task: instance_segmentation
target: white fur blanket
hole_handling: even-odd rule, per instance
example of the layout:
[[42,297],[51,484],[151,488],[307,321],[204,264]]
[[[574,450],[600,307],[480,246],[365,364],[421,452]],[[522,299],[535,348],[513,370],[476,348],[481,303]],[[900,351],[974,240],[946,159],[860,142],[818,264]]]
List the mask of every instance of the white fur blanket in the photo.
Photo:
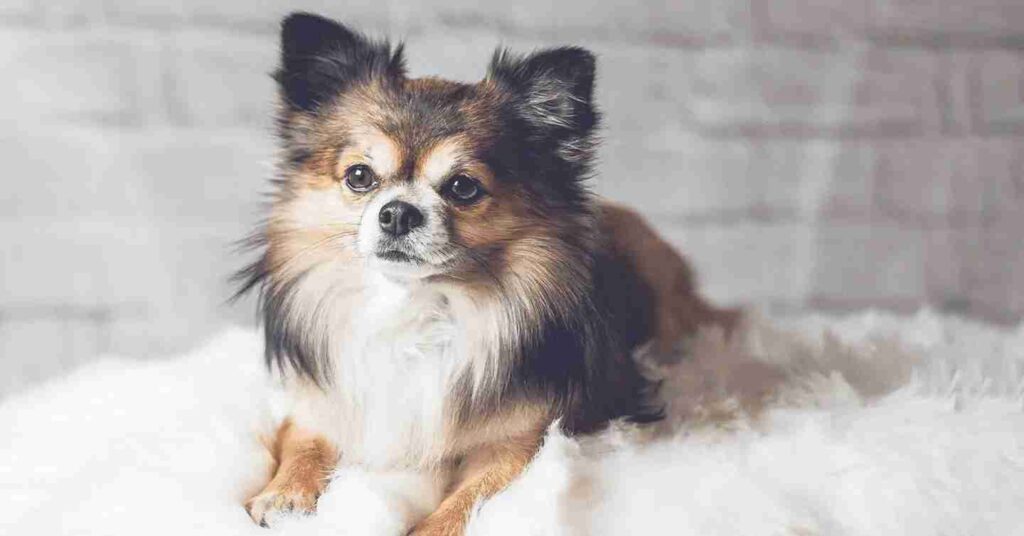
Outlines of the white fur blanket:
[[[891,535],[1004,535],[1024,533],[1024,326],[1006,331],[924,312],[909,318],[870,313],[838,320],[813,317],[753,322],[740,343],[730,346],[710,335],[694,345],[690,359],[662,370],[671,419],[654,432],[619,427],[581,442],[552,433],[525,475],[503,493],[480,506],[471,521],[470,534]],[[192,354],[152,363],[109,358],[0,404],[0,535],[352,534],[401,534],[407,518],[430,506],[423,497],[393,495],[404,475],[371,475],[354,468],[342,469],[321,500],[316,517],[283,519],[271,530],[254,527],[240,504],[259,482],[267,454],[255,437],[270,426],[269,387],[261,365],[259,338],[251,332],[230,330]],[[763,408],[755,394],[767,385],[773,394]],[[778,365],[785,375],[769,374],[763,363]]]

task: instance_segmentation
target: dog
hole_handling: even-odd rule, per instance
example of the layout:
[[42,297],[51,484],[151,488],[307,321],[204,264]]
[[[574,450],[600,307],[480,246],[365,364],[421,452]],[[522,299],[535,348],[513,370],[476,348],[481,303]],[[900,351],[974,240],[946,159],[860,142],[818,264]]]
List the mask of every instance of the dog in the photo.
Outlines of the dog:
[[282,23],[277,127],[281,144],[275,192],[266,222],[251,240],[259,259],[240,273],[242,293],[258,290],[267,364],[280,372],[292,405],[272,444],[276,468],[265,488],[244,504],[254,521],[263,525],[279,510],[312,512],[336,464],[347,464],[380,470],[407,469],[433,478],[443,496],[435,510],[409,527],[415,535],[462,535],[473,505],[504,489],[530,462],[552,422],[568,434],[593,433],[617,418],[645,424],[661,417],[654,384],[642,375],[632,355],[641,347],[670,353],[702,324],[731,325],[737,313],[709,305],[698,295],[690,267],[636,212],[596,199],[587,189],[600,116],[593,101],[595,57],[578,47],[551,48],[526,55],[497,50],[482,81],[472,84],[406,76],[402,47],[371,39],[330,19],[296,12]]

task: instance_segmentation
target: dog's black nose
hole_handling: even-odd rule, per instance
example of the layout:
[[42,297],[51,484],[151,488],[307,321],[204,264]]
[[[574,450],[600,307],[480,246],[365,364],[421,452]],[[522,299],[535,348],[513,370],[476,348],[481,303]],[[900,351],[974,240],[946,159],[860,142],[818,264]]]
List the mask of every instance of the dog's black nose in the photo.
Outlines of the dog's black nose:
[[382,207],[379,213],[379,221],[381,228],[384,232],[396,237],[404,235],[423,224],[424,220],[422,213],[414,206],[406,202],[397,200],[393,200]]

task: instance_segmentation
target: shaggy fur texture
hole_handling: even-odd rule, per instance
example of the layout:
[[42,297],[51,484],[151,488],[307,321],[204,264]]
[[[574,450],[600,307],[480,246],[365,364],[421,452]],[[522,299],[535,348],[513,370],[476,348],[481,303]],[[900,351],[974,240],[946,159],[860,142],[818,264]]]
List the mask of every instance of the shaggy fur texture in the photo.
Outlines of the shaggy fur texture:
[[[386,415],[364,415],[358,403],[343,422],[367,421],[378,429],[397,417],[434,422],[433,442],[455,442],[454,438],[440,438],[439,428],[477,427],[518,406],[545,405],[570,432],[595,430],[618,416],[653,421],[659,413],[646,399],[649,386],[636,372],[629,351],[650,338],[650,327],[642,321],[637,276],[605,245],[597,219],[598,203],[587,190],[598,111],[592,99],[596,59],[582,48],[561,47],[519,56],[499,49],[480,83],[464,84],[434,78],[408,79],[401,48],[370,39],[342,25],[312,14],[295,13],[282,22],[280,66],[275,74],[279,89],[278,132],[282,147],[275,197],[265,226],[251,239],[261,257],[240,273],[242,292],[258,288],[269,362],[342,398],[374,397],[384,384],[400,390],[403,378],[435,376],[431,389],[414,402],[417,407],[445,406],[428,415],[398,407]],[[395,201],[413,207],[423,223],[400,237],[380,232],[379,213]],[[446,444],[421,446],[436,452],[401,455],[403,462],[419,455],[426,467],[459,454]],[[480,196],[468,202],[449,195],[457,178],[479,186]],[[377,375],[372,383],[351,382],[379,363],[393,363],[399,370]],[[404,371],[409,347],[422,349],[426,371]],[[349,174],[358,169],[372,178],[365,189],[352,188]],[[345,443],[361,443],[361,432],[345,436]],[[407,434],[409,427],[396,422],[395,435]],[[426,380],[406,388],[413,394]],[[326,431],[340,426],[323,420]]]
[[[669,415],[660,429],[641,431],[626,424],[581,441],[551,430],[539,455],[520,480],[479,508],[470,524],[469,534],[525,535],[642,534],[724,535],[747,534],[838,535],[920,534],[1008,535],[1024,527],[1024,409],[1024,324],[1010,332],[924,312],[910,319],[870,313],[839,320],[814,317],[755,322],[739,330],[737,343],[728,343],[713,333],[701,334],[691,359],[652,370],[663,378]],[[433,509],[440,497],[428,488],[412,493],[408,475],[349,467],[338,473],[322,499],[316,517],[286,519],[269,531],[254,526],[240,505],[266,475],[253,475],[252,467],[268,463],[269,451],[255,438],[275,428],[271,383],[254,357],[263,351],[258,334],[232,330],[190,355],[158,363],[108,359],[0,403],[0,532],[14,534],[128,535],[247,534],[401,535],[408,522]],[[762,366],[783,373],[763,375]]]
[[[592,53],[577,47],[552,48],[521,55],[498,50],[481,81],[469,84],[433,78],[408,78],[401,47],[375,41],[338,22],[308,13],[293,13],[282,22],[280,63],[275,75],[279,91],[278,132],[281,148],[275,194],[264,225],[251,239],[259,258],[240,273],[241,292],[258,291],[268,365],[281,371],[292,402],[288,434],[278,434],[278,474],[246,505],[255,522],[265,526],[276,511],[311,511],[334,464],[418,471],[446,494],[437,509],[417,525],[414,536],[461,536],[473,504],[503,490],[534,456],[546,427],[554,421],[569,435],[591,433],[622,417],[638,424],[658,421],[663,413],[651,396],[658,386],[641,374],[632,355],[660,335],[674,336],[652,344],[663,349],[684,341],[685,330],[716,321],[718,311],[702,301],[694,288],[674,284],[692,280],[687,266],[666,282],[639,266],[656,264],[666,274],[683,262],[672,251],[638,250],[630,237],[655,234],[638,218],[595,199],[587,189],[599,116],[593,97],[596,63]],[[674,296],[677,290],[692,291],[680,300],[702,303],[712,316],[682,315],[666,319],[655,295]],[[609,215],[634,226],[625,229]]]

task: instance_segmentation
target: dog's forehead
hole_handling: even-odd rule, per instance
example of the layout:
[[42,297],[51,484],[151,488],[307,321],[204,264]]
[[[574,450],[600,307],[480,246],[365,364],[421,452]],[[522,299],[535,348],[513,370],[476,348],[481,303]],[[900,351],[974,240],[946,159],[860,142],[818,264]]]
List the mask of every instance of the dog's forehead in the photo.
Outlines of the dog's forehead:
[[484,106],[474,98],[473,86],[436,79],[413,79],[398,91],[371,93],[363,96],[362,102],[354,103],[361,113],[351,115],[353,119],[349,125],[350,141],[379,167],[378,172],[420,178],[433,182],[442,179],[453,166],[470,157],[481,148],[487,135],[485,127],[490,123]]
[[439,140],[463,133],[474,121],[478,106],[473,106],[473,86],[437,79],[415,79],[407,81],[400,90],[387,94],[378,118],[378,125],[382,131],[409,149],[418,149],[435,144]]

